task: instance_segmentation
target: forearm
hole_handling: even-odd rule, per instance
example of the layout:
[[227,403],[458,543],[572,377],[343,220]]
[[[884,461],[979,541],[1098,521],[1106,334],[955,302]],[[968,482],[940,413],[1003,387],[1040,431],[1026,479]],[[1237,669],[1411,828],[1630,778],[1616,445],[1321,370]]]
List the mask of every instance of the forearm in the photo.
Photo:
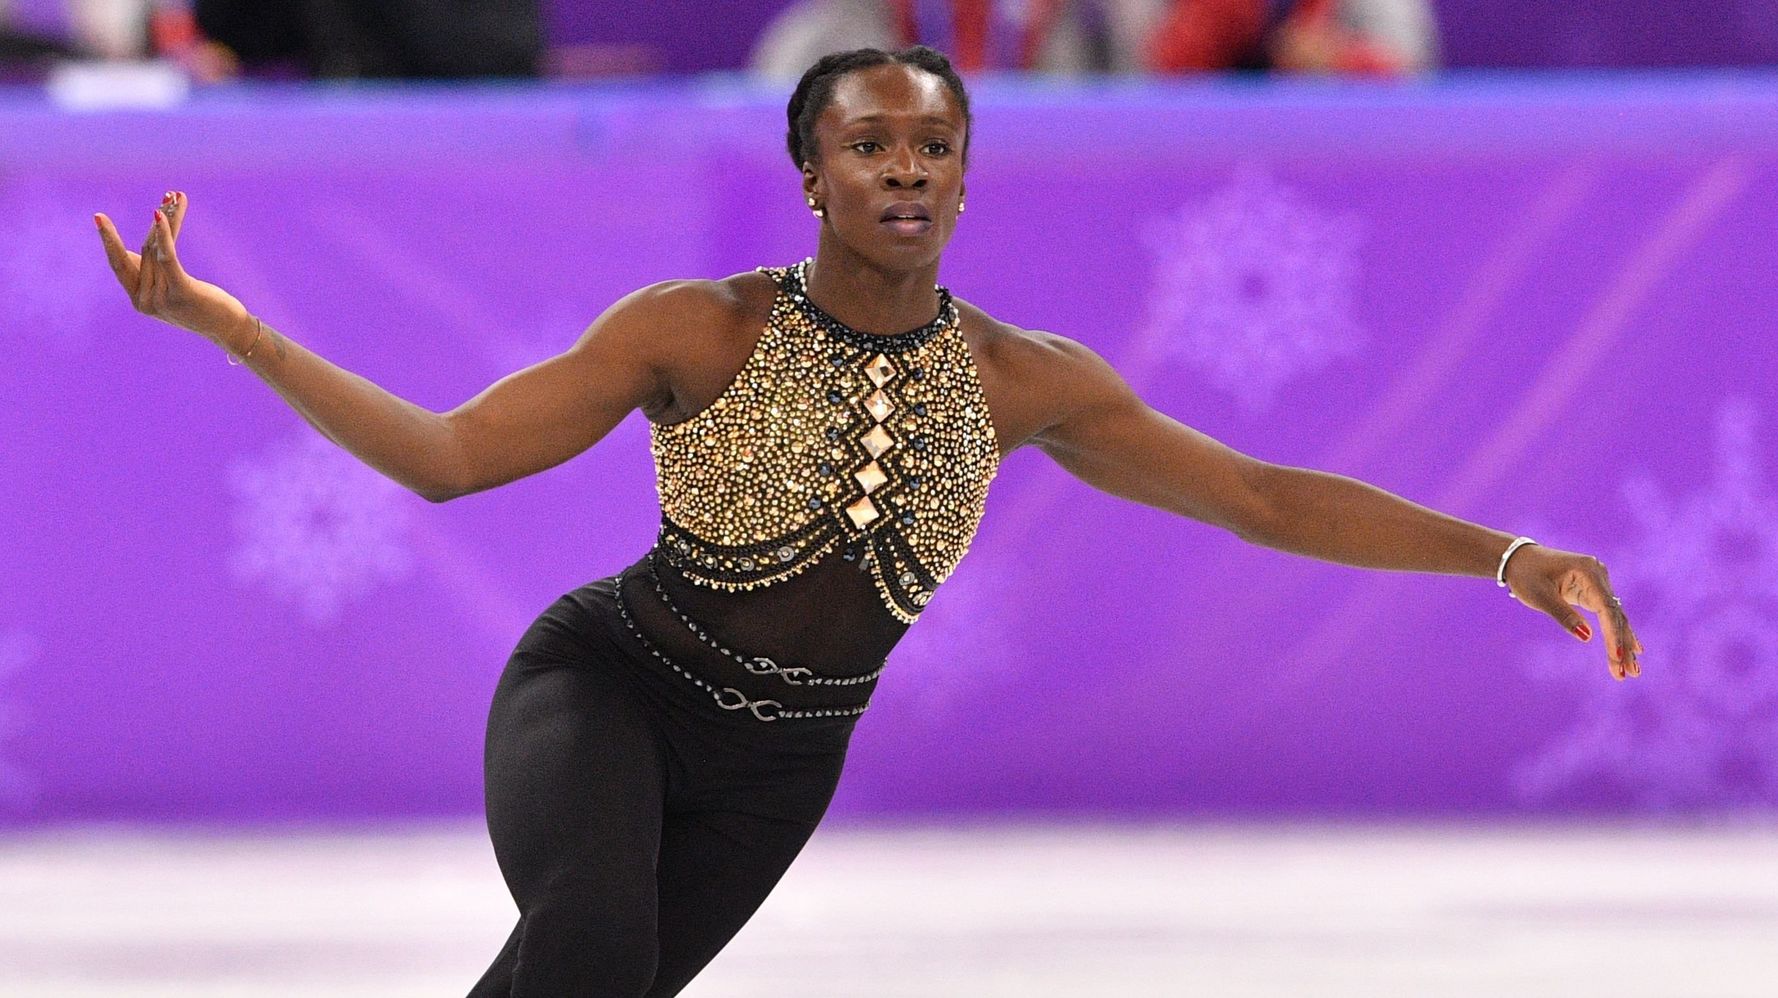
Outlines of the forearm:
[[1272,465],[1260,477],[1267,513],[1264,521],[1241,535],[1254,543],[1327,561],[1370,568],[1493,577],[1501,554],[1515,537],[1419,505],[1356,479],[1309,469]]
[[449,424],[442,415],[398,397],[365,378],[337,366],[266,325],[260,333],[249,320],[240,328],[228,331],[218,343],[239,359],[254,371],[318,431],[374,469],[421,496],[437,502],[461,493],[457,448]]

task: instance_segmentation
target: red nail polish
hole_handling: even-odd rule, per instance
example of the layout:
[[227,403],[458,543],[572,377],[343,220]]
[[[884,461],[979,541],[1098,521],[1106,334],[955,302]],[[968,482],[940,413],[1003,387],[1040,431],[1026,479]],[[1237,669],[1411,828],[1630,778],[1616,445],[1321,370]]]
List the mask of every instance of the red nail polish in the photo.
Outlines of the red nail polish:
[[1586,640],[1590,639],[1591,632],[1589,627],[1586,624],[1582,623],[1576,625],[1573,630],[1582,640]]

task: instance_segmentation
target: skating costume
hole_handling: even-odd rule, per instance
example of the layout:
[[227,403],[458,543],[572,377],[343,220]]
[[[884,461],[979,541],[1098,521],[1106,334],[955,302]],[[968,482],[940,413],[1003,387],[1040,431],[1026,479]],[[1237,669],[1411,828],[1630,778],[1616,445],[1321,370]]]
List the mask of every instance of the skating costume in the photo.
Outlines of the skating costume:
[[489,824],[498,859],[521,910],[520,923],[473,995],[667,995],[676,994],[752,915],[812,832],[832,798],[851,732],[884,670],[885,656],[960,561],[974,535],[1000,455],[980,382],[947,290],[933,323],[898,335],[862,334],[821,311],[806,295],[804,263],[763,269],[779,285],[769,319],[742,368],[714,402],[686,421],[649,427],[663,522],[654,548],[628,569],[565,594],[528,629],[501,678],[490,716],[486,757]]

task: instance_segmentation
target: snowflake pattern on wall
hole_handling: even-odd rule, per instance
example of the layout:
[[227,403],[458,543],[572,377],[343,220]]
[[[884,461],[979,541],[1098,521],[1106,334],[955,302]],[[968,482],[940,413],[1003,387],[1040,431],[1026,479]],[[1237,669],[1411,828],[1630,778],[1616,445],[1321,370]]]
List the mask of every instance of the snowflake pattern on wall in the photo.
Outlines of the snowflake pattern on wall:
[[1139,337],[1147,351],[1198,370],[1255,414],[1266,409],[1282,384],[1363,347],[1363,336],[1355,320],[1360,226],[1356,220],[1323,212],[1260,170],[1249,168],[1210,198],[1149,222],[1143,239],[1154,258],[1154,277]]
[[1778,807],[1778,495],[1760,469],[1756,408],[1744,399],[1727,403],[1717,417],[1715,471],[1695,492],[1670,499],[1647,475],[1628,481],[1621,491],[1637,523],[1633,540],[1607,560],[1614,583],[1645,647],[1643,676],[1623,683],[1604,682],[1598,642],[1543,650],[1528,661],[1532,675],[1544,681],[1577,686],[1578,717],[1571,727],[1517,768],[1513,778],[1521,800],[1532,803],[1548,800],[1565,788],[1603,780],[1629,790],[1641,805],[1656,810],[1764,810]]
[[[17,738],[25,726],[22,711],[10,697],[0,693],[0,807],[16,812],[27,809],[36,802],[36,784],[19,763],[7,756],[7,744]],[[37,643],[33,636],[21,630],[0,631],[0,686],[9,683],[12,677],[23,670],[37,658]]]
[[102,305],[109,301],[127,306],[127,296],[118,285],[104,257],[103,248],[90,217],[68,207],[85,199],[67,193],[24,184],[5,188],[0,195],[0,237],[7,249],[0,253],[0,300],[6,301],[6,325],[36,340],[66,346],[77,344],[89,334]]
[[278,596],[295,603],[316,625],[331,621],[344,606],[385,583],[405,577],[415,563],[406,528],[411,498],[404,490],[325,438],[307,435],[274,446],[258,456],[237,461],[229,471],[229,484],[237,499],[235,517],[238,539],[229,563],[237,579],[266,586]]

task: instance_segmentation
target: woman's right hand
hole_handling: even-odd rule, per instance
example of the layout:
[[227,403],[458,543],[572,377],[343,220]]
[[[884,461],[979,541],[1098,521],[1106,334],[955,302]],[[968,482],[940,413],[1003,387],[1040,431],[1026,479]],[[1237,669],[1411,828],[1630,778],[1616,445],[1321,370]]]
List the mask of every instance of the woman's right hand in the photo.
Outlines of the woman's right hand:
[[254,333],[252,316],[237,298],[215,285],[191,277],[183,269],[176,255],[175,243],[188,203],[183,193],[169,192],[154,213],[154,221],[140,254],[128,251],[110,219],[101,213],[94,216],[111,268],[138,311],[194,332],[234,353],[247,349]]

